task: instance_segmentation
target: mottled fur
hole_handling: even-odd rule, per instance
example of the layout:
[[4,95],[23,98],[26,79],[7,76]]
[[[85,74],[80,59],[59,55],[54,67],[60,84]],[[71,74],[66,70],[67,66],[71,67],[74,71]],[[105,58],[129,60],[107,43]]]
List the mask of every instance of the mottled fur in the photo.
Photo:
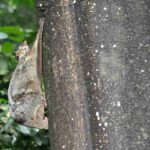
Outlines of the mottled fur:
[[38,45],[42,37],[43,25],[44,21],[43,19],[40,23],[40,28],[35,41],[31,50],[29,48],[26,42],[22,43],[24,44],[20,46],[19,47],[16,53],[16,54],[19,58],[19,62],[14,72],[13,72],[9,86],[8,93],[9,103],[10,113],[13,118],[16,122],[26,126],[33,127],[41,129],[49,127],[48,126],[48,122],[47,117],[44,116],[45,99],[42,95],[40,77],[38,70],[38,63],[37,61],[39,56],[38,55]]

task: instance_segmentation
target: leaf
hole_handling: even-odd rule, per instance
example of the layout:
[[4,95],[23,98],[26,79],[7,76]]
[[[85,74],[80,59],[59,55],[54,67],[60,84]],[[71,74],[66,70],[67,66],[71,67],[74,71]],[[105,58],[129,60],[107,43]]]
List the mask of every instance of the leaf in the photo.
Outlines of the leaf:
[[0,98],[0,105],[2,103],[6,103],[8,101],[6,99],[2,98]]
[[2,52],[4,52],[8,54],[11,54],[14,48],[13,44],[10,42],[5,42],[2,46]]
[[25,36],[25,35],[22,28],[18,27],[10,26],[2,26],[4,27],[0,27],[0,32],[3,32],[7,34],[9,39],[15,41],[16,42],[20,42],[24,40]]
[[4,56],[0,55],[0,75],[6,75],[8,72],[8,64],[7,60]]
[[30,135],[30,128],[20,125],[19,124],[17,128],[18,130],[19,131],[24,134],[26,135]]
[[6,33],[2,32],[0,32],[0,40],[7,39],[8,37],[8,35]]
[[17,140],[16,136],[13,136],[12,138],[12,142],[11,142],[13,146]]
[[13,2],[17,5],[25,6],[29,8],[29,7],[32,8],[34,7],[34,1],[30,0],[21,1],[19,0],[13,0]]
[[6,124],[5,125],[4,129],[5,131],[9,130],[10,126],[14,123],[13,119],[9,117]]
[[35,140],[37,145],[41,146],[43,143],[41,138],[37,136],[35,136]]

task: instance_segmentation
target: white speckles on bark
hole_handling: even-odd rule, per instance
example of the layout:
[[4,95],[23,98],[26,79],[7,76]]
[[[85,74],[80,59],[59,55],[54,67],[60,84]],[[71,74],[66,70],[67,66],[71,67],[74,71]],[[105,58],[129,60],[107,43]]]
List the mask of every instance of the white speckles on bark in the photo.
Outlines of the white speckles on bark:
[[[50,28],[51,34],[49,51],[53,51],[52,60],[55,65],[53,66],[54,80],[50,81],[53,83],[52,89],[55,88],[53,92],[54,96],[52,100],[54,107],[50,106],[53,111],[56,106],[54,105],[63,105],[67,110],[70,110],[67,116],[62,120],[64,128],[66,126],[66,122],[69,123],[66,133],[70,130],[73,131],[77,121],[80,120],[81,124],[79,123],[78,125],[84,125],[84,113],[86,118],[90,118],[90,124],[87,128],[90,134],[92,143],[91,150],[107,149],[108,150],[130,150],[146,150],[148,147],[150,135],[148,131],[150,107],[149,98],[150,88],[149,49],[150,45],[149,30],[149,7],[147,0],[131,0],[121,1],[106,0],[102,1],[98,0],[92,1],[83,0],[83,1],[72,0],[67,10],[67,13],[64,13],[67,7],[60,7],[56,11],[52,11],[55,7],[51,9],[53,14],[51,16],[50,20],[52,28]],[[71,143],[77,140],[83,150],[87,148],[86,143],[81,143],[80,138],[80,133],[76,134],[72,134]],[[87,112],[79,111],[86,107],[82,103],[77,110],[69,109],[72,106],[76,106],[79,102],[83,102],[88,105]],[[72,9],[75,14],[74,19],[67,20],[72,14]],[[78,112],[82,113],[78,119],[73,114]],[[65,145],[68,149],[68,143],[66,141],[59,146]],[[74,21],[74,26],[70,26],[70,22]],[[56,116],[53,120],[60,120],[60,118]],[[84,89],[77,90],[80,86],[84,87]],[[74,67],[82,69],[79,71],[78,69],[72,70]],[[68,18],[62,17],[63,12]],[[62,114],[67,114],[65,110],[63,109]],[[59,129],[54,131],[57,132],[62,130]],[[60,2],[64,5],[64,0]],[[57,123],[57,128],[61,124]],[[68,41],[71,41],[71,47]],[[50,61],[47,58],[47,60],[50,65]],[[65,122],[66,118],[70,120]],[[84,80],[84,84],[80,81]],[[56,103],[58,99],[60,103]],[[56,114],[52,112],[54,117]],[[65,2],[68,4],[69,0]],[[75,29],[72,33],[72,29]]]

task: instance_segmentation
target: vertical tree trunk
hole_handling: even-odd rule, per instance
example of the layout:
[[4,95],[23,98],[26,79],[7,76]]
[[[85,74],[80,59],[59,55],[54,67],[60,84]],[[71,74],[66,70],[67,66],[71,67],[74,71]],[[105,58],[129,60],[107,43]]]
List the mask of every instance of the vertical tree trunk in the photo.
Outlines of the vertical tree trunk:
[[51,150],[59,150],[63,149],[70,150],[97,150],[101,149],[106,150],[148,150],[150,146],[150,83],[150,30],[150,20],[149,16],[150,4],[149,0],[102,0],[85,0],[79,1],[63,0],[57,1],[49,0],[50,6],[47,15],[44,36],[44,58],[43,63],[44,75],[44,79],[49,110],[49,126]]
[[80,51],[78,40],[76,21],[73,5],[69,5],[69,1],[64,1],[64,3],[51,2],[51,7],[49,11],[48,25],[47,30],[45,36],[45,48],[46,48],[44,56],[44,67],[45,81],[49,110],[49,121],[50,141],[52,150],[62,150],[60,149],[75,150],[79,149],[82,150],[92,150],[92,145],[90,132],[89,111],[88,113],[87,95],[84,77],[80,55]]

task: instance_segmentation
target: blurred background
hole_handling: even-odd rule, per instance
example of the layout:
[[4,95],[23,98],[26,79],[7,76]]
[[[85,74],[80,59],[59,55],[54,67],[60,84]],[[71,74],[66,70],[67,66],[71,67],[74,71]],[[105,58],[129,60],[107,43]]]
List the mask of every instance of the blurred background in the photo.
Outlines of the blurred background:
[[1,0],[0,3],[0,150],[38,150],[42,148],[45,150],[49,149],[48,140],[48,130],[41,130],[30,128],[25,127],[14,123],[10,116],[8,109],[8,104],[7,91],[12,72],[17,64],[17,60],[15,56],[15,52],[18,46],[25,40],[27,40],[29,44],[33,43],[36,34],[37,28],[36,14],[35,1],[33,0],[26,0],[22,1],[18,0]]

